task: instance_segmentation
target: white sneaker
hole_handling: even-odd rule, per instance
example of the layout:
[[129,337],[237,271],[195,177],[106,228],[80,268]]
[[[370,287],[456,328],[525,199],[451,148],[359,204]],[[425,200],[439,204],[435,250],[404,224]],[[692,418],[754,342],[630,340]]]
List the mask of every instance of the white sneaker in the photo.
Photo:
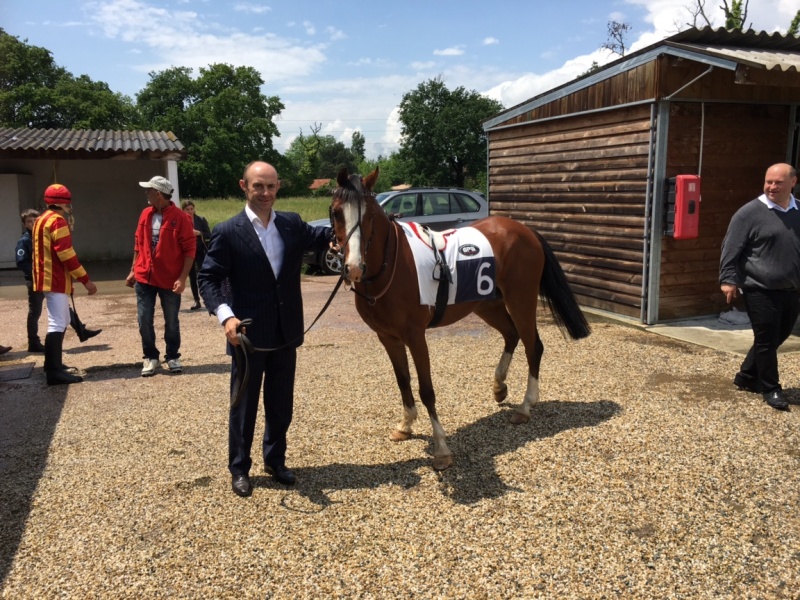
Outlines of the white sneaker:
[[159,359],[148,359],[144,358],[143,367],[141,373],[142,377],[149,377],[154,375],[159,364]]
[[182,366],[179,359],[175,358],[168,361],[167,366],[171,373],[182,373]]

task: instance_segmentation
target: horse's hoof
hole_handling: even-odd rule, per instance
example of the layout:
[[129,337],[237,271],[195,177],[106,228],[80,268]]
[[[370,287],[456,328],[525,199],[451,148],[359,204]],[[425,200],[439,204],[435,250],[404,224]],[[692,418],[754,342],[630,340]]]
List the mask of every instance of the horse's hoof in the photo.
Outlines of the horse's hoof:
[[514,412],[511,417],[510,420],[511,423],[516,425],[526,423],[530,420],[530,417],[518,412]]
[[453,463],[452,455],[447,455],[441,456],[434,457],[432,464],[434,471],[443,471],[451,467]]
[[494,390],[494,398],[497,404],[501,404],[506,398],[508,394],[508,389],[505,384],[501,387]]
[[389,437],[391,441],[399,442],[400,441],[406,441],[411,438],[411,433],[405,432],[398,430],[393,430]]

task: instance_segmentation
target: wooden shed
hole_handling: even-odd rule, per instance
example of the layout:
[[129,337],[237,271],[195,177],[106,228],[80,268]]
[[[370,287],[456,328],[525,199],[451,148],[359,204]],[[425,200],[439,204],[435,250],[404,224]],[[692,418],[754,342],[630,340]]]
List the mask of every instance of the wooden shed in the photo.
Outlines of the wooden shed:
[[83,261],[131,260],[133,252],[133,237],[139,214],[147,206],[144,191],[137,183],[158,175],[168,177],[175,187],[173,202],[179,202],[177,161],[186,156],[186,150],[172,132],[6,128],[0,128],[0,237],[4,241],[0,247],[0,269],[15,269],[14,249],[21,232],[20,212],[29,208],[43,209],[42,193],[49,184],[56,182],[66,185],[72,193],[76,225],[75,248]]
[[[484,123],[488,144],[490,213],[516,219],[539,231],[552,244],[581,305],[653,323],[718,313],[726,307],[718,283],[720,247],[731,216],[742,205],[761,194],[765,170],[777,161],[798,165],[800,146],[800,40],[794,36],[708,29],[687,30],[511,108]],[[698,237],[678,240],[667,234],[669,180],[679,175],[700,175],[701,194]]]

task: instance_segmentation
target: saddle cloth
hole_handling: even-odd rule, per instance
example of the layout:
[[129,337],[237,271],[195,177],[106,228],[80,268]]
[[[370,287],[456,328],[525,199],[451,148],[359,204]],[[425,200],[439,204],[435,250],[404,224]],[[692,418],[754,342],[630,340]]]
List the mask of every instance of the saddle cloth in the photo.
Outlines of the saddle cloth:
[[[421,305],[435,306],[439,280],[447,275],[443,268],[449,270],[452,283],[449,288],[448,304],[492,299],[496,297],[495,280],[495,259],[492,248],[485,236],[476,229],[469,227],[436,232],[425,229],[418,223],[408,222],[397,222],[407,239],[412,250],[417,272]],[[444,254],[445,267],[434,251],[434,247]]]

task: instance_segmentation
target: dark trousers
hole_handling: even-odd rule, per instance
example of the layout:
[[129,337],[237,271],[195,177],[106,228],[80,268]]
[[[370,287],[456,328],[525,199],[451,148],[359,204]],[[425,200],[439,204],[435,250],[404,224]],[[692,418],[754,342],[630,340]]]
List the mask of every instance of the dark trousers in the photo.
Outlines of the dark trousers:
[[42,314],[44,298],[44,293],[34,291],[32,281],[26,281],[28,296],[27,331],[28,341],[31,342],[39,341],[38,328],[38,322]]
[[205,256],[205,251],[198,248],[196,250],[195,260],[190,271],[189,276],[190,286],[194,301],[198,304],[200,303],[200,298],[197,280],[197,272],[201,269]]
[[193,263],[192,267],[190,271],[189,276],[190,286],[193,298],[195,303],[199,303],[200,299],[197,278],[197,263]]
[[739,379],[750,385],[760,383],[762,392],[766,393],[781,389],[779,377],[777,351],[780,346],[790,335],[798,316],[798,303],[800,296],[797,291],[779,291],[751,288],[743,290],[743,298],[754,334],[754,342],[740,368]]
[[[249,379],[247,388],[237,407],[231,409],[229,416],[229,469],[232,475],[248,474],[252,464],[250,453],[253,441],[258,407],[263,385],[265,428],[263,439],[263,456],[265,464],[273,467],[285,465],[286,445],[286,435],[292,420],[293,406],[293,394],[296,366],[296,348],[289,348],[272,352],[257,352],[249,355]],[[231,379],[231,389],[236,378],[236,362],[232,360]]]

